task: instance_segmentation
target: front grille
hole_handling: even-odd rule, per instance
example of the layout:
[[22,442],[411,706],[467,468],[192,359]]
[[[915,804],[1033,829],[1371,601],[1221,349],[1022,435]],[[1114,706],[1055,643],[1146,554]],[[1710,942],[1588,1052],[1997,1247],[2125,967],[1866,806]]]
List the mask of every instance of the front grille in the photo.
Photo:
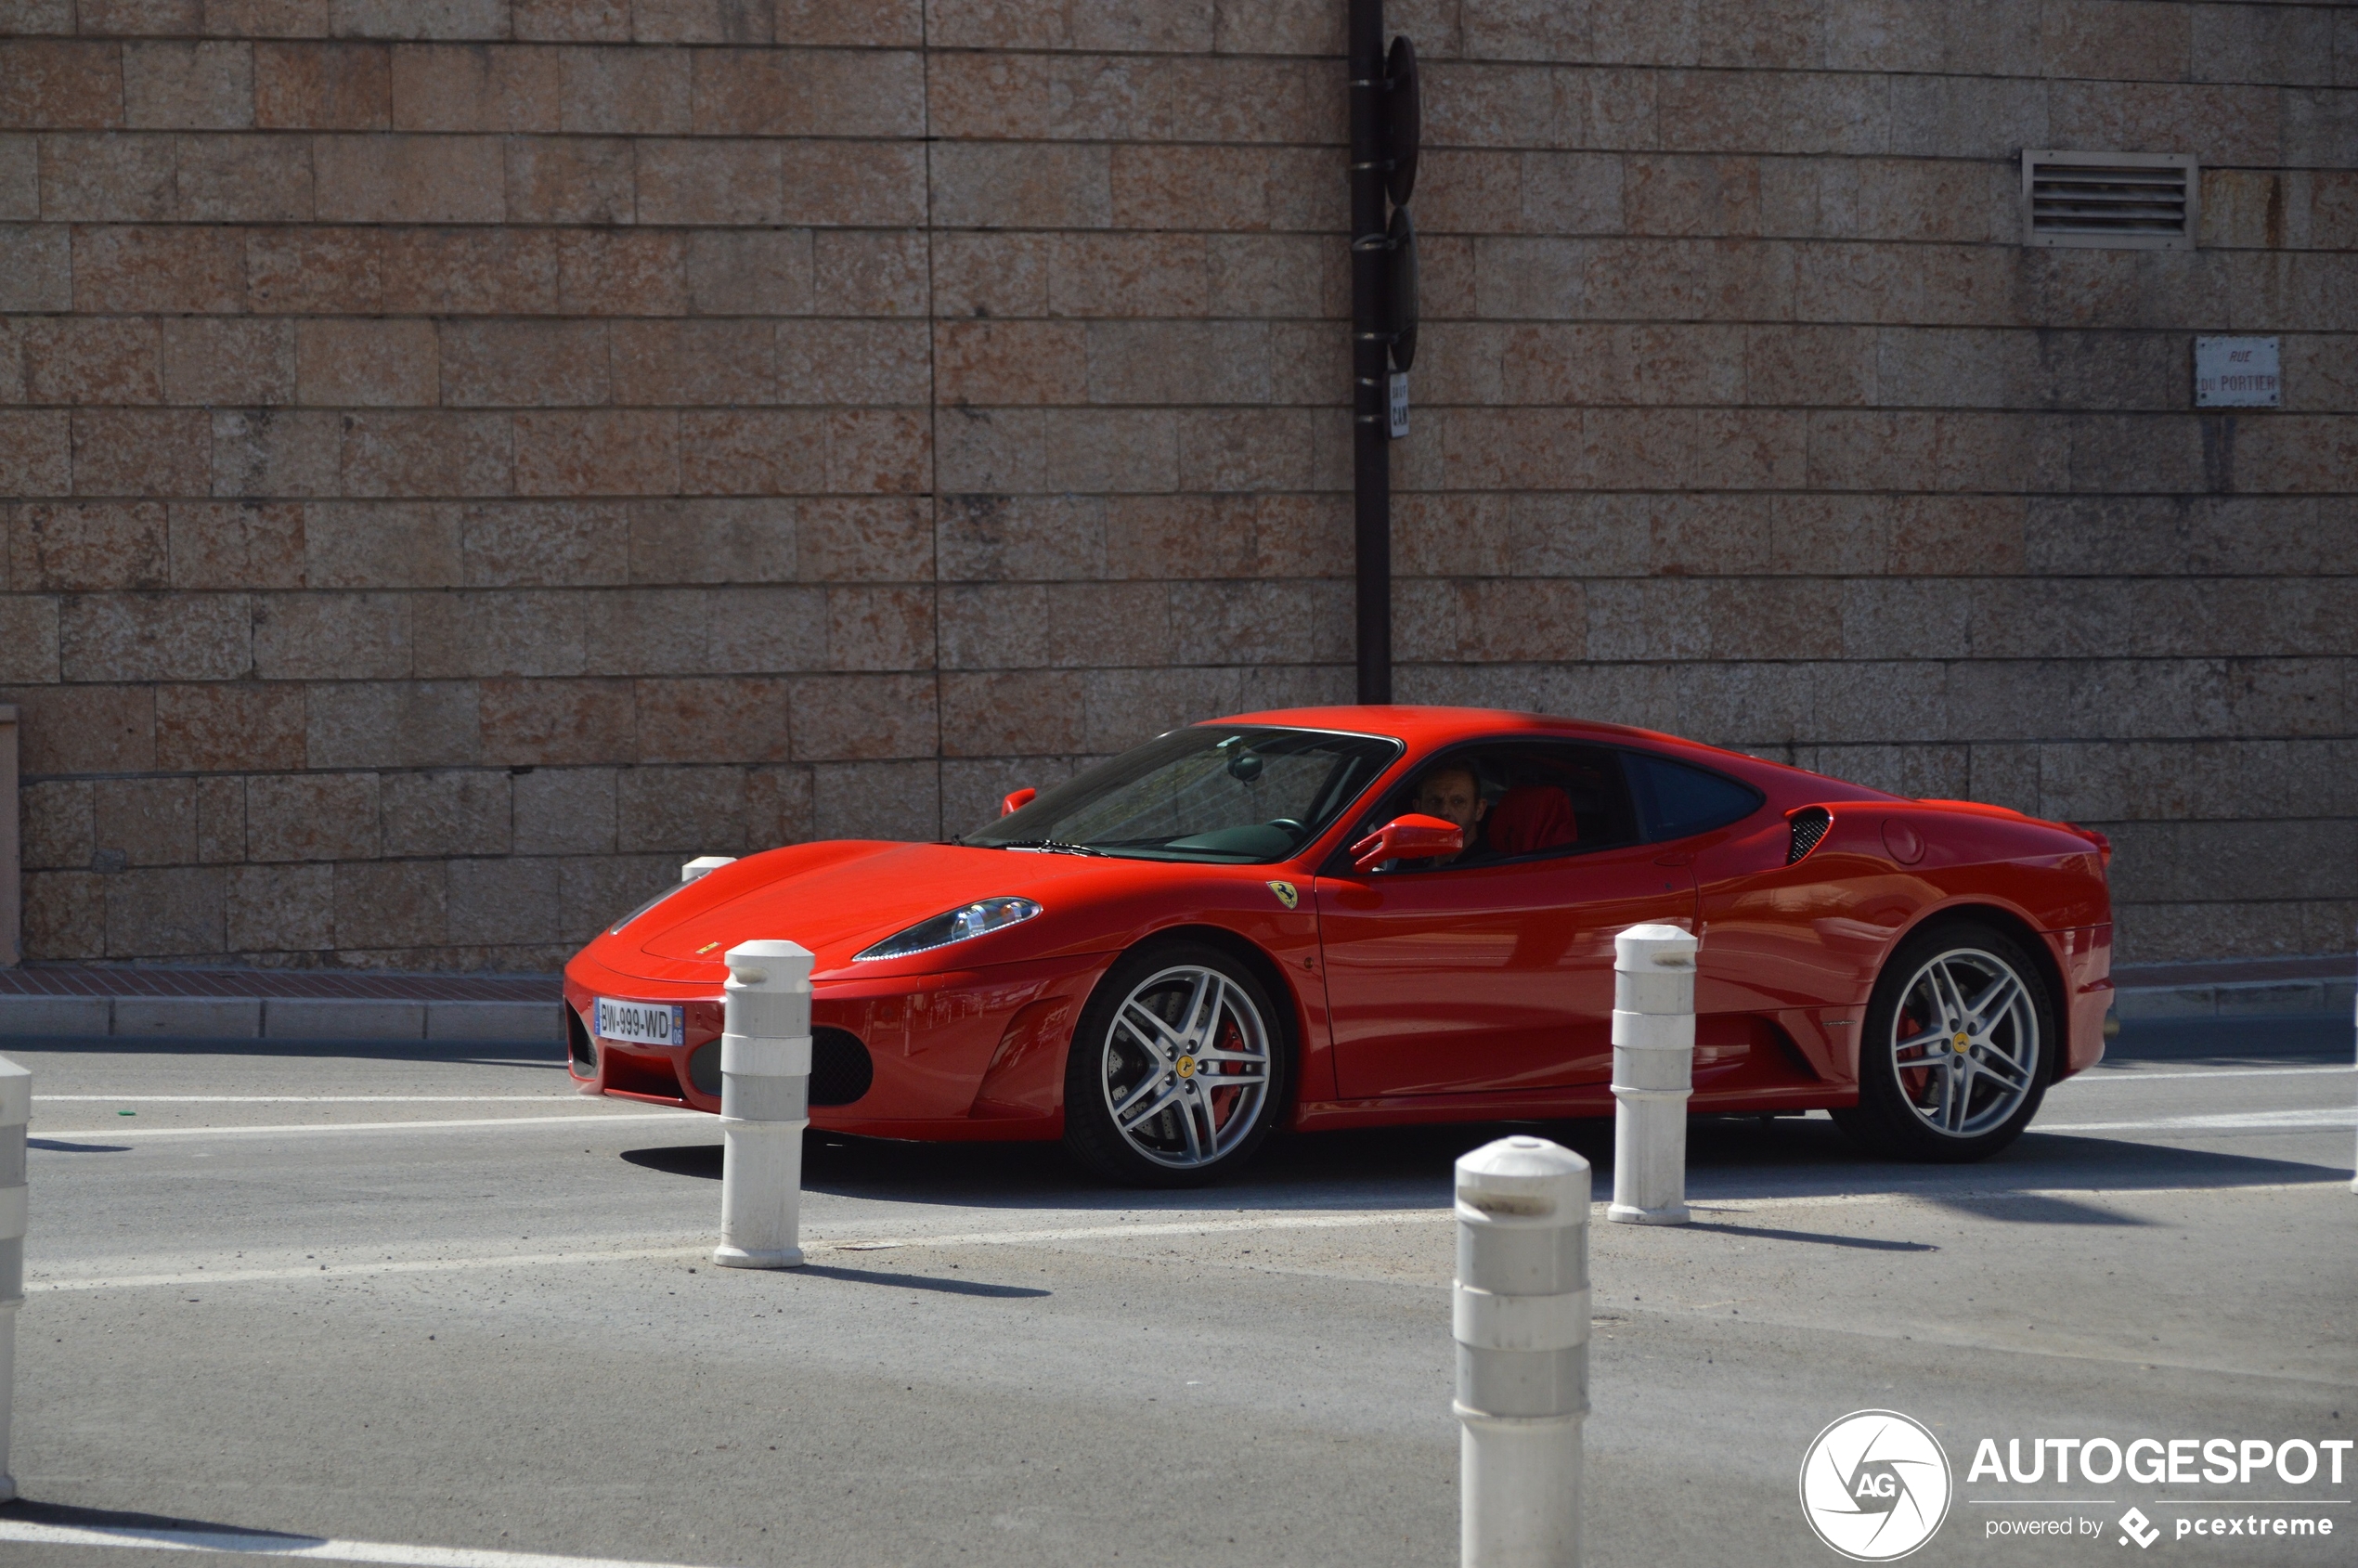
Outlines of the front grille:
[[857,1102],[868,1092],[873,1083],[874,1069],[870,1053],[859,1037],[840,1029],[819,1027],[812,1030],[812,1069],[810,1083],[810,1104],[816,1106],[841,1106]]
[[576,1076],[587,1078],[595,1076],[597,1067],[594,1044],[581,1017],[568,1004],[564,1008],[565,1014],[570,1058]]
[[1812,807],[1796,813],[1791,820],[1791,838],[1787,864],[1796,863],[1807,855],[1824,836],[1831,824],[1831,815],[1825,809]]
[[[809,1104],[823,1106],[849,1105],[862,1098],[873,1085],[873,1060],[866,1047],[854,1034],[839,1029],[821,1027],[812,1030],[812,1063],[809,1084]],[[701,1094],[718,1098],[722,1093],[721,1041],[714,1038],[689,1054],[687,1068],[690,1083]]]
[[604,1089],[637,1095],[658,1097],[675,1103],[686,1103],[668,1057],[638,1056],[628,1050],[608,1046],[602,1048]]

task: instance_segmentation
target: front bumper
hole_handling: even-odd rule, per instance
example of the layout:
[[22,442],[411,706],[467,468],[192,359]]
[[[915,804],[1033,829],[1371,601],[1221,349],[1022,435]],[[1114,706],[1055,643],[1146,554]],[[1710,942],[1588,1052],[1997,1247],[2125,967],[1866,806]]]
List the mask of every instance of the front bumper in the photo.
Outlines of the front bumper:
[[[1081,1006],[1113,953],[880,979],[837,974],[813,979],[814,1075],[811,1122],[815,1128],[880,1136],[939,1139],[1044,1139],[1061,1135],[1064,1055]],[[719,1047],[724,1015],[718,984],[656,981],[618,973],[585,952],[569,963],[564,978],[572,1047],[569,1067],[578,1092],[682,1106],[717,1114],[719,1109]],[[666,1046],[593,1038],[590,1027],[597,996],[676,1005],[682,1009],[681,1039]],[[827,1064],[848,1055],[828,1032],[837,1031],[863,1050],[870,1071],[856,1098],[821,1104],[830,1085]]]

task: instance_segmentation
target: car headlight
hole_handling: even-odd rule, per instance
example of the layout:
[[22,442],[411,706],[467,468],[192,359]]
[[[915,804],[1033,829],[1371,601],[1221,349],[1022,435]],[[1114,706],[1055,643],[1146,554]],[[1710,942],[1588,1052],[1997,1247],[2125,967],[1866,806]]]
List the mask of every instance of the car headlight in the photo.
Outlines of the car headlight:
[[855,954],[854,962],[896,958],[939,948],[1028,920],[1043,913],[1040,904],[1021,897],[1001,897],[982,900],[921,922]]
[[615,934],[662,902],[694,883],[683,881],[665,888],[607,927],[607,934]]

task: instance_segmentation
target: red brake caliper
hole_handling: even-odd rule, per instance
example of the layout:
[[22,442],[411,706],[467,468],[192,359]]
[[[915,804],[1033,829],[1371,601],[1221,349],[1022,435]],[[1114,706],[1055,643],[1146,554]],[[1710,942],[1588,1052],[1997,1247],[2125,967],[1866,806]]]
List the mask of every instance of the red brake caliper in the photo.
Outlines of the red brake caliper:
[[[1242,1092],[1236,1088],[1222,1089],[1215,1086],[1210,1095],[1213,1123],[1216,1128],[1224,1128]],[[1240,1052],[1243,1042],[1236,1022],[1228,1018],[1217,1036],[1220,1049],[1224,1052]],[[1207,1069],[1216,1065],[1221,1069],[1214,1078],[1228,1076],[1229,1062],[1224,1061],[1217,1064],[1206,1064]]]
[[[1901,1087],[1908,1099],[1920,1105],[1923,1093],[1930,1082],[1931,1074],[1928,1067],[1900,1069]],[[1903,1009],[1899,1014],[1897,1022],[1897,1035],[1901,1039],[1911,1038],[1922,1032],[1922,1026],[1912,1015]]]

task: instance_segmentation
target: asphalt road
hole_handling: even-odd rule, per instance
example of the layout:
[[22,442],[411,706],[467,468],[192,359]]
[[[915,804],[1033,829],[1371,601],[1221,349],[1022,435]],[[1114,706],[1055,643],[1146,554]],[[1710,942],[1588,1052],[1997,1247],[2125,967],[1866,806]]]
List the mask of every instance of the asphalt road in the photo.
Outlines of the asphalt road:
[[[458,1045],[390,1049],[107,1042],[7,1053],[36,1073],[29,1302],[20,1315],[14,1469],[26,1501],[0,1510],[0,1562],[32,1568],[154,1563],[152,1550],[28,1539],[34,1530],[165,1526],[696,1564],[1436,1564],[1456,1561],[1456,1425],[1451,1416],[1449,1162],[1499,1126],[1292,1138],[1239,1186],[1155,1197],[1095,1187],[1050,1148],[813,1143],[800,1272],[714,1271],[719,1148],[709,1119],[574,1096],[558,1064]],[[1822,1118],[1695,1122],[1690,1183],[1701,1224],[1670,1231],[1595,1225],[1596,1329],[1586,1512],[1591,1564],[1834,1563],[1803,1523],[1794,1476],[1813,1433],[1862,1406],[1904,1410],[1941,1436],[1961,1500],[1914,1562],[2059,1562],[2121,1551],[2109,1520],[2133,1502],[2166,1529],[2152,1553],[2183,1562],[2351,1562],[2358,1462],[2333,1485],[2001,1485],[1965,1476],[1979,1437],[2358,1437],[2358,1197],[2350,1190],[2357,1082],[2347,1019],[2133,1025],[2105,1066],[2057,1089],[2020,1145],[1985,1166],[1928,1170],[1863,1159]],[[2211,1545],[2166,1533],[2209,1498],[2335,1519],[2333,1538]],[[2105,1519],[2101,1538],[1991,1538],[1993,1522],[2065,1513]],[[1609,1189],[1611,1123],[1545,1127],[1588,1156]]]

